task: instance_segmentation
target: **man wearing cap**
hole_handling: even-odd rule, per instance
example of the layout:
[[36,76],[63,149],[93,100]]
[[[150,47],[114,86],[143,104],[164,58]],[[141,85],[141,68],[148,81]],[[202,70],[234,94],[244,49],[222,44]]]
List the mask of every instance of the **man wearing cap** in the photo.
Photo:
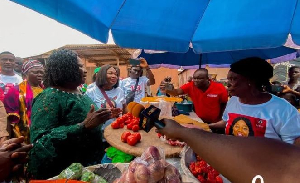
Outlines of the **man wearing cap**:
[[[143,58],[139,58],[140,64],[138,65],[133,65],[130,70],[129,73],[130,77],[123,79],[120,85],[121,89],[124,91],[126,99],[126,103],[132,102],[133,101],[138,103],[142,100],[141,99],[145,97],[146,87],[155,84],[155,81],[154,76],[147,63],[145,59]],[[143,73],[143,69],[146,69],[146,76],[142,76]]]
[[1,68],[0,79],[0,100],[3,101],[4,97],[7,93],[10,88],[21,83],[23,80],[19,75],[15,74],[14,70],[15,66],[15,56],[11,53],[7,51],[0,53],[0,64]]

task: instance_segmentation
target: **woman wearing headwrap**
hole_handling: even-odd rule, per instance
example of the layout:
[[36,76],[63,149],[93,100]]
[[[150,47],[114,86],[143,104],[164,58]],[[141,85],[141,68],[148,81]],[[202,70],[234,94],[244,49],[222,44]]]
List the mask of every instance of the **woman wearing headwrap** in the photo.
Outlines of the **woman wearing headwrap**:
[[29,134],[29,129],[31,122],[31,111],[33,99],[40,93],[44,90],[41,84],[44,73],[44,69],[42,64],[36,60],[31,60],[24,63],[22,67],[22,72],[25,78],[19,85],[14,87],[10,89],[4,99],[4,105],[8,114],[8,121],[10,125],[11,129],[8,129],[11,137],[17,137],[24,136],[25,138],[24,143],[30,143]]
[[210,124],[210,128],[225,128],[226,134],[230,134],[230,130],[234,120],[241,117],[249,119],[251,123],[254,132],[252,136],[272,138],[281,140],[287,143],[294,144],[300,136],[300,115],[294,106],[283,99],[269,93],[271,86],[269,80],[273,75],[273,68],[269,63],[262,59],[255,57],[249,58],[243,59],[231,65],[227,76],[228,82],[228,92],[232,97],[228,102],[221,121],[214,124]]

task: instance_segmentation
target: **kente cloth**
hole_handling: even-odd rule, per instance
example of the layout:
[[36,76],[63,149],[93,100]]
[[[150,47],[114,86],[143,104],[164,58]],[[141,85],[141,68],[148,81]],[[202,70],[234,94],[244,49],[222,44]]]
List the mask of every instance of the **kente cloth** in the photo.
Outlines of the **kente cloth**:
[[18,85],[11,88],[10,88],[8,92],[4,98],[4,104],[6,111],[8,115],[9,122],[11,123],[13,132],[13,137],[17,137],[24,136],[25,138],[25,143],[29,144],[30,142],[29,133],[29,129],[31,122],[31,112],[33,99],[40,93],[44,90],[40,87],[33,87],[25,80]]

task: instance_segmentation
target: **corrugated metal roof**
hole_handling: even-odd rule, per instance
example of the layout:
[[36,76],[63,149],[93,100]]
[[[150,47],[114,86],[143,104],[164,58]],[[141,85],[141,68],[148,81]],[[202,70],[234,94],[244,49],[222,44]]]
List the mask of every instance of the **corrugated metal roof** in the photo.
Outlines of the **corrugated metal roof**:
[[[88,60],[88,62],[94,63],[98,66],[105,65],[103,64],[108,64],[117,65],[117,61],[119,60],[119,64],[122,65],[128,65],[132,54],[135,50],[136,49],[128,49],[122,48],[114,44],[81,44],[79,45],[66,45],[57,49],[64,49],[62,48],[69,49],[75,51],[76,51],[80,58],[83,58]],[[24,59],[47,59],[49,56],[54,50],[52,50],[47,52],[40,55],[29,57]]]

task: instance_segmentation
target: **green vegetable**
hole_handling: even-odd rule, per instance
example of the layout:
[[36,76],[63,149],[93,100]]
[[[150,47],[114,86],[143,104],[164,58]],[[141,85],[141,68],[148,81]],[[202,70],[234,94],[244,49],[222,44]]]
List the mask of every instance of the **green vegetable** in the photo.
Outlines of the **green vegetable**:
[[107,181],[100,176],[96,175],[95,174],[95,179],[91,182],[94,183],[107,183]]
[[79,163],[72,163],[69,167],[64,170],[59,174],[58,178],[63,179],[72,179],[76,180],[80,178],[82,175],[83,166]]
[[106,153],[108,157],[112,159],[112,163],[127,163],[131,161],[134,157],[134,156],[127,154],[113,147],[111,147],[107,149]]
[[94,180],[95,176],[96,175],[92,172],[88,170],[84,169],[82,174],[81,181],[90,182],[93,180]]
[[81,181],[83,181],[93,183],[107,183],[105,179],[102,178],[102,177],[95,174],[89,170],[85,169],[83,169],[82,174]]

